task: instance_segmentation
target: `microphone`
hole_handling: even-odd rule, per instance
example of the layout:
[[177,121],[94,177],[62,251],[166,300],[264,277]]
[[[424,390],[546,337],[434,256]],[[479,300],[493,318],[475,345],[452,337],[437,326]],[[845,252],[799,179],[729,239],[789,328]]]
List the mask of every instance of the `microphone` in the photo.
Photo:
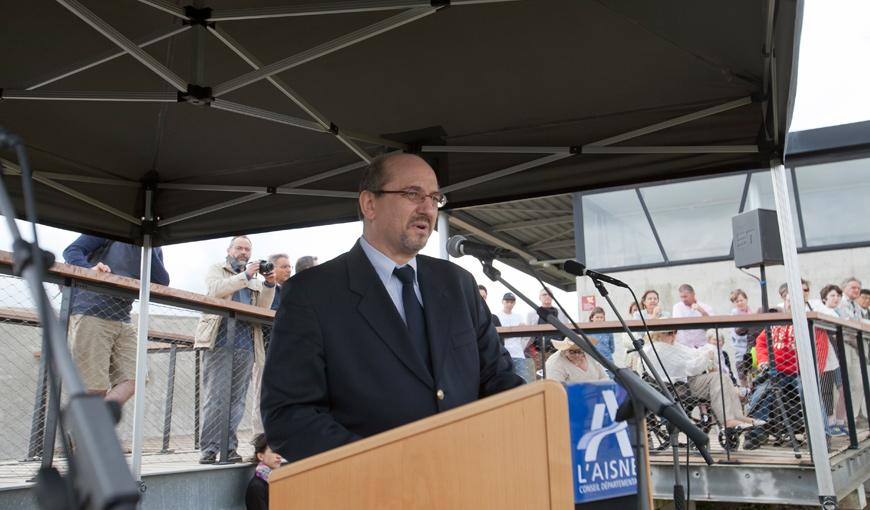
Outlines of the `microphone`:
[[628,285],[617,279],[595,271],[587,269],[585,265],[575,260],[570,259],[565,261],[562,267],[564,271],[577,276],[587,276],[595,280],[599,280],[619,287],[628,288]]
[[504,249],[470,241],[465,236],[459,235],[454,235],[449,238],[447,242],[447,251],[450,256],[456,258],[468,255],[481,259],[490,260],[498,258],[519,258],[518,255]]

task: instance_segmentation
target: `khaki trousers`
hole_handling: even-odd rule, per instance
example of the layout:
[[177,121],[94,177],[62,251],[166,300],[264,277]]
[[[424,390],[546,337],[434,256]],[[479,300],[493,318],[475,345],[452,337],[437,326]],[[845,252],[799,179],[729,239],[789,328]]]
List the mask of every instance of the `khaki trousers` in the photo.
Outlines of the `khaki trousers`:
[[[725,426],[726,419],[745,419],[736,389],[725,374],[721,374],[722,378],[720,384],[720,372],[710,372],[688,378],[688,383],[691,394],[697,398],[702,398],[710,401],[713,412],[721,426]],[[722,391],[724,384],[724,410]]]

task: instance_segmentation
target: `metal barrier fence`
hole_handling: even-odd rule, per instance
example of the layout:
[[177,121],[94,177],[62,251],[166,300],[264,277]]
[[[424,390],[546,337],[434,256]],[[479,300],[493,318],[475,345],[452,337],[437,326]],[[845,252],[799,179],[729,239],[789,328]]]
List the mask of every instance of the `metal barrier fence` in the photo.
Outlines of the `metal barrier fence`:
[[[790,315],[778,313],[739,316],[648,320],[653,340],[644,337],[645,347],[656,368],[660,367],[649,344],[655,345],[665,367],[676,374],[685,370],[670,363],[668,357],[680,355],[668,344],[674,338],[659,334],[665,331],[692,332],[708,340],[708,344],[693,350],[693,367],[685,367],[693,376],[673,382],[672,388],[698,426],[708,432],[714,457],[723,462],[759,462],[772,459],[813,462],[807,420],[822,420],[828,453],[857,448],[870,433],[867,409],[870,402],[867,338],[870,334],[870,324],[844,320],[814,312],[807,312],[809,327],[814,340],[813,350],[817,383],[814,387],[806,383],[810,378],[799,370],[796,345]],[[652,458],[671,459],[673,441],[684,451],[687,446],[685,436],[675,434],[666,421],[651,415],[648,419],[648,435]],[[627,336],[616,322],[579,323],[589,336],[615,334],[617,343],[623,342],[629,353],[616,364],[644,372]],[[539,338],[553,328],[546,326],[521,326],[498,329],[503,337]],[[818,394],[825,416],[807,416],[804,403],[805,392],[811,387]],[[628,321],[635,336],[644,336],[641,321]]]
[[[780,314],[648,321],[652,330],[710,330],[708,374],[704,385],[686,383],[687,388],[677,388],[698,424],[709,430],[718,461],[759,462],[760,455],[804,462],[827,462],[810,458],[809,441],[824,441],[829,453],[855,447],[868,436],[868,348],[865,339],[870,333],[869,326],[810,312],[808,318],[815,341],[812,349],[816,362],[817,383],[810,387],[806,371],[798,371],[790,315]],[[217,462],[227,458],[234,449],[244,458],[252,453],[249,441],[259,424],[254,417],[254,353],[246,348],[255,329],[268,328],[273,316],[271,311],[166,288],[152,287],[149,311],[148,375],[144,391],[143,452],[147,457],[171,453],[173,461],[196,462],[206,450],[216,453]],[[0,476],[28,480],[42,464],[64,464],[58,443],[56,409],[51,403],[54,392],[46,386],[39,320],[24,282],[16,277],[0,275],[0,450]],[[91,328],[111,328],[114,335],[135,340],[137,281],[113,276],[101,276],[70,266],[55,266],[45,284],[62,321],[66,321],[75,359],[92,390],[108,390],[110,398],[123,398],[132,390],[123,388],[135,363],[135,350],[119,348],[101,356],[87,341],[97,336]],[[667,424],[651,418],[649,426],[653,457],[669,458],[672,441],[686,449],[685,439],[669,430]],[[219,321],[218,348],[211,350],[193,348],[194,337],[204,315]],[[133,398],[125,403],[117,431],[125,449],[132,449]],[[808,416],[803,402],[809,387],[818,394],[826,416]],[[755,353],[741,356],[739,337],[755,338],[767,327],[770,331]],[[722,421],[737,418],[738,414],[766,421],[762,427],[723,427]],[[546,326],[501,328],[502,336],[528,336],[548,330]],[[590,335],[621,332],[616,323],[581,324]],[[807,420],[822,420],[827,434],[820,438],[809,438]],[[9,264],[0,256],[0,273],[10,273]],[[629,326],[638,329],[641,323],[630,320]]]
[[[268,329],[273,312],[172,289],[152,287],[147,354],[148,374],[145,385],[142,424],[144,438],[142,452],[146,456],[172,453],[173,462],[197,462],[206,450],[215,454],[216,462],[238,460],[233,453],[246,458],[252,454],[251,438],[262,429],[254,411],[254,352],[249,348],[254,330]],[[40,322],[24,280],[0,273],[0,403],[0,480],[29,480],[42,465],[66,466],[57,429],[57,408],[52,402],[54,394],[65,400],[62,387],[58,394],[48,387],[44,364]],[[116,431],[126,452],[132,452],[135,365],[138,304],[135,300],[137,281],[119,277],[86,275],[77,267],[57,265],[45,285],[62,322],[66,322],[69,346],[88,390],[107,391],[107,398],[125,402]],[[203,316],[218,322],[217,344],[214,349],[194,349],[194,337]],[[0,272],[9,273],[11,269],[0,259]]]

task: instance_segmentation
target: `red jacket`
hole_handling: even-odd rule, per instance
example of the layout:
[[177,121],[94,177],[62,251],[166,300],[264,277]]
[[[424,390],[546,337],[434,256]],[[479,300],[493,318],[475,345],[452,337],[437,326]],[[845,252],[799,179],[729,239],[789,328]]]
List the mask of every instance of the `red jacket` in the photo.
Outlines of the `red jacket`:
[[[798,357],[795,344],[793,325],[786,326],[771,326],[771,334],[774,340],[773,349],[775,366],[779,372],[790,375],[798,374]],[[827,333],[823,330],[816,328],[815,333],[817,360],[820,374],[822,372],[827,359],[829,342]],[[762,331],[756,340],[756,357],[759,365],[769,362],[766,332]]]

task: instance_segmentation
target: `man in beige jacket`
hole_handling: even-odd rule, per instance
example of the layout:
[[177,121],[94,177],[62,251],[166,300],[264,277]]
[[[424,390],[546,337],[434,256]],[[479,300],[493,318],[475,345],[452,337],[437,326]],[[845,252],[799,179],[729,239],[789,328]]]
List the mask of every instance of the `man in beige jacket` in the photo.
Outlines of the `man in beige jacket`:
[[[203,315],[198,324],[195,337],[195,347],[205,349],[202,354],[202,383],[203,393],[202,426],[200,442],[201,457],[199,463],[210,464],[215,463],[220,446],[222,431],[227,423],[220,418],[228,405],[230,413],[228,456],[221,462],[240,462],[241,458],[236,451],[238,441],[236,431],[244,413],[246,395],[251,378],[253,363],[262,366],[264,359],[264,352],[262,328],[259,324],[236,321],[232,338],[227,338],[228,321],[217,315]],[[273,271],[263,274],[265,281],[258,280],[259,262],[249,263],[252,243],[246,236],[237,236],[231,240],[225,261],[211,266],[206,276],[207,296],[254,305],[268,310],[271,306],[275,291],[275,275]],[[230,396],[226,402],[227,392]]]

